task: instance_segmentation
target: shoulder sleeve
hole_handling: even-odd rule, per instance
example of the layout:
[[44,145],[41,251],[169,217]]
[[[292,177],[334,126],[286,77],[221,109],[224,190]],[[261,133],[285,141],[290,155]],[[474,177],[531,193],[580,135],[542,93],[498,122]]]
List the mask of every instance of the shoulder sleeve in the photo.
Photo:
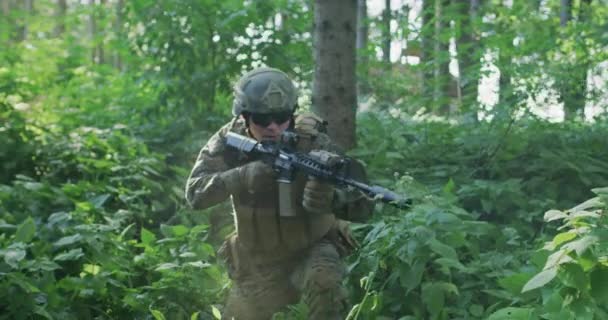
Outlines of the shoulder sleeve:
[[234,161],[230,161],[231,157],[231,150],[227,150],[225,143],[225,137],[231,126],[231,122],[223,127],[210,138],[207,143],[200,151],[194,166],[187,181],[185,192],[187,202],[192,207],[198,209],[205,209],[226,200],[230,194],[220,176],[220,174],[235,167]]

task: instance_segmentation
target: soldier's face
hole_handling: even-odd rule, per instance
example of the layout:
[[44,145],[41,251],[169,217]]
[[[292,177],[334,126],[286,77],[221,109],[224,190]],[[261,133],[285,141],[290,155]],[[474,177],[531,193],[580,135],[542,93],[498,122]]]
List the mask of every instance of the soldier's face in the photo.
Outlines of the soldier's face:
[[255,139],[259,141],[266,140],[278,141],[280,138],[282,133],[290,126],[291,120],[291,116],[289,116],[286,121],[283,117],[279,117],[276,119],[271,119],[271,121],[258,121],[262,124],[255,122],[256,118],[251,116],[250,115],[249,122],[249,129],[251,134]]

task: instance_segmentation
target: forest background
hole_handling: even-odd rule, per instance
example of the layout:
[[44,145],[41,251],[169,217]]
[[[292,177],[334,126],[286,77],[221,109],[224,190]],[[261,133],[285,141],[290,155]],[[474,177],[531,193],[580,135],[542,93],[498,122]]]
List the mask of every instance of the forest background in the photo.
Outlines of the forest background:
[[[608,57],[608,3],[604,0],[516,0],[308,1],[296,0],[248,1],[172,0],[0,0],[0,319],[219,319],[228,282],[224,267],[216,263],[215,250],[230,227],[229,204],[200,212],[187,209],[182,189],[197,152],[209,136],[230,118],[231,84],[246,70],[265,64],[284,70],[300,83],[302,109],[315,111],[330,120],[330,134],[366,165],[372,181],[412,197],[415,205],[404,212],[379,203],[370,222],[352,226],[363,247],[348,262],[352,309],[348,319],[608,319],[608,170],[606,80]],[[294,306],[276,318],[305,318],[305,306]]]

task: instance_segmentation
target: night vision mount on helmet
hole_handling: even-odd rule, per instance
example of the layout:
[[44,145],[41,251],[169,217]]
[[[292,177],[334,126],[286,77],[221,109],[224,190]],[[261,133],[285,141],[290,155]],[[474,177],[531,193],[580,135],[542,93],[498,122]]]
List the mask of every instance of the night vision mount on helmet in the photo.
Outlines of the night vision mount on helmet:
[[295,112],[297,101],[297,91],[291,79],[283,72],[275,68],[262,67],[250,71],[240,78],[234,88],[234,98],[232,112],[235,117],[245,112],[250,113],[266,113]]

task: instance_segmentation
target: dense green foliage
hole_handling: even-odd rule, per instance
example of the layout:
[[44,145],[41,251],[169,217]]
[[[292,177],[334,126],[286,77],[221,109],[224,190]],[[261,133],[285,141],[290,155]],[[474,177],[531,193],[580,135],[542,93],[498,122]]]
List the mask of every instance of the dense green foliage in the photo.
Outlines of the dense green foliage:
[[[216,262],[215,252],[225,230],[215,228],[230,220],[227,205],[201,212],[188,209],[183,198],[183,185],[197,152],[208,136],[230,117],[231,83],[243,70],[262,63],[282,68],[301,82],[304,110],[312,71],[310,1],[128,1],[117,11],[118,0],[92,7],[70,2],[62,33],[55,30],[60,19],[52,16],[56,1],[38,0],[32,13],[15,6],[0,18],[0,319],[184,319],[219,319],[228,282],[224,268]],[[372,32],[367,49],[359,52],[370,64],[360,80],[372,94],[357,120],[359,146],[350,153],[364,162],[373,181],[413,197],[415,205],[406,212],[378,204],[373,220],[352,226],[363,247],[348,260],[352,307],[349,319],[604,319],[608,317],[608,191],[607,118],[600,116],[590,123],[574,117],[555,124],[536,117],[525,102],[529,97],[540,103],[546,91],[572,86],[571,72],[595,74],[605,58],[606,7],[602,1],[593,1],[590,16],[560,28],[557,1],[545,1],[542,10],[531,8],[531,2],[515,1],[511,8],[488,2],[471,26],[441,32],[442,41],[469,32],[484,31],[476,50],[484,51],[509,80],[500,82],[501,99],[492,110],[483,110],[477,104],[463,105],[467,97],[428,97],[421,83],[421,73],[435,66],[439,58],[412,65],[396,63],[387,69],[374,53],[381,40]],[[394,11],[400,35],[418,43],[427,31],[408,25],[405,7]],[[91,38],[81,37],[87,29],[82,21],[95,16],[98,32]],[[589,89],[587,103],[605,111],[599,92]],[[91,61],[91,49],[101,44],[106,49],[105,61]],[[307,310],[297,306],[276,318],[303,318]],[[476,66],[467,81],[478,81],[485,71]],[[471,112],[492,115],[484,121],[469,121]],[[456,25],[463,21],[455,7],[447,11]],[[442,109],[446,99],[460,109],[448,114]],[[372,17],[370,27],[377,30],[381,21]]]

